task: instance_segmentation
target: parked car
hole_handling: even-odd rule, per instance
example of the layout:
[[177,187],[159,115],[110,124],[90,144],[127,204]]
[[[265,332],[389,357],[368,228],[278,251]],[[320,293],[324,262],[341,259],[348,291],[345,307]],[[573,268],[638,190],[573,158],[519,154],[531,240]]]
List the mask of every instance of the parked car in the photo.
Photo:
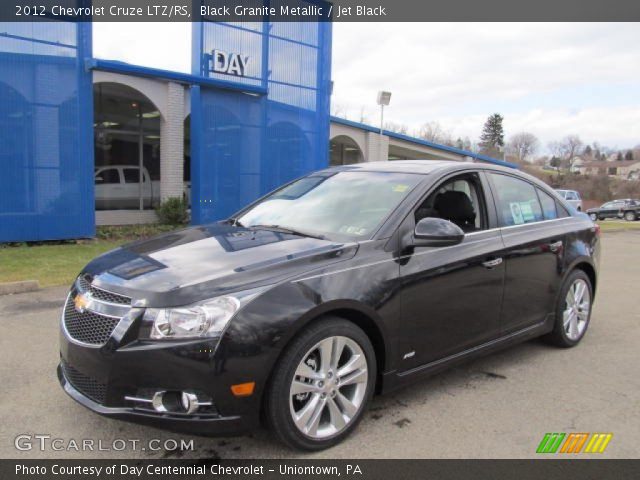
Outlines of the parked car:
[[600,246],[598,227],[585,215],[575,212],[545,184],[517,170],[482,164],[441,161],[398,161],[368,163],[330,168],[298,179],[254,202],[227,220],[177,231],[121,247],[89,262],[72,286],[62,312],[58,377],[65,391],[78,402],[99,414],[179,430],[209,434],[239,433],[256,427],[262,419],[288,446],[315,451],[338,443],[351,433],[361,419],[374,392],[385,393],[472,358],[542,335],[559,347],[577,346],[587,331],[596,288]]
[[583,210],[581,197],[578,191],[572,190],[556,189],[556,192],[566,200],[568,204],[574,207],[578,212]]
[[[96,208],[100,210],[109,209],[138,209],[140,205],[140,170],[138,166],[122,165],[110,165],[96,168],[94,176]],[[143,168],[142,199],[144,208],[149,208],[157,205],[160,197],[160,181],[152,181],[146,168]]]
[[597,208],[588,209],[587,213],[593,221],[602,220],[609,218],[623,218],[628,221],[633,221],[640,218],[640,200],[630,199],[618,199],[606,203]]
[[[96,209],[100,210],[119,209],[140,209],[140,170],[138,166],[128,165],[111,165],[96,167],[94,176]],[[156,207],[160,202],[160,181],[152,180],[147,169],[143,167],[142,199],[144,208]],[[184,182],[184,199],[190,206],[190,182]]]

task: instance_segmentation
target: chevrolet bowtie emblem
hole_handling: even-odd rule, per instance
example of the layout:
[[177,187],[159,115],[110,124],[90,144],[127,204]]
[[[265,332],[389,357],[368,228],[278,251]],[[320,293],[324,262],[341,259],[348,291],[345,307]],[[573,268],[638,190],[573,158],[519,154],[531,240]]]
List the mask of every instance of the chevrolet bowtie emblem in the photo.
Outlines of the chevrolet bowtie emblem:
[[84,313],[89,306],[90,304],[91,299],[83,294],[79,294],[75,296],[74,301],[74,305],[76,310],[81,313]]

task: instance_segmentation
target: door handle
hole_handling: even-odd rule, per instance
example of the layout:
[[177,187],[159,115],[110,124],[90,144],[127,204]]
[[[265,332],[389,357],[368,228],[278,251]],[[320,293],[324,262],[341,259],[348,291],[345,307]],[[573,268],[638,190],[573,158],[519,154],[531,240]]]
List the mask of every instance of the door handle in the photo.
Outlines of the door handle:
[[559,241],[556,241],[549,244],[549,249],[550,247],[551,252],[556,252],[562,248],[563,243],[560,239]]
[[485,268],[490,269],[494,268],[500,265],[503,261],[503,259],[499,257],[500,258],[496,258],[482,262],[482,264]]

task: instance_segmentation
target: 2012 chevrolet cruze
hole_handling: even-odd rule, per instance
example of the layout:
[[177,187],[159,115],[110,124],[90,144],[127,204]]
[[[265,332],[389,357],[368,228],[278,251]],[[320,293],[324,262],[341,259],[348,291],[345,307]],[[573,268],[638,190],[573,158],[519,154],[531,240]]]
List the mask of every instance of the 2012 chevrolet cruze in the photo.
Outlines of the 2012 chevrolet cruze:
[[123,246],[89,262],[72,286],[62,314],[59,379],[66,392],[83,405],[100,414],[187,431],[211,434],[239,433],[265,421],[286,444],[310,451],[336,444],[355,428],[374,392],[386,392],[467,359],[541,335],[562,347],[576,346],[587,330],[596,286],[599,251],[599,228],[584,214],[577,212],[543,183],[519,171],[482,164],[436,161],[397,161],[331,168],[300,178],[257,201],[223,222],[181,230]]

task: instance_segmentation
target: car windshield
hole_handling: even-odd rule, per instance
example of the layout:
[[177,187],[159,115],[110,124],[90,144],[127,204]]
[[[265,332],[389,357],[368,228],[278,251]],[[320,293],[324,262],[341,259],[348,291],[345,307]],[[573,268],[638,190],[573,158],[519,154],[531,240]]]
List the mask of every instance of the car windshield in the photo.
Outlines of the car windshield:
[[353,239],[367,239],[372,235],[386,218],[421,180],[422,175],[386,172],[341,171],[341,172],[320,172],[300,179],[278,190],[243,212],[234,219],[237,224],[248,227],[278,228],[304,234],[326,237],[345,237]]

